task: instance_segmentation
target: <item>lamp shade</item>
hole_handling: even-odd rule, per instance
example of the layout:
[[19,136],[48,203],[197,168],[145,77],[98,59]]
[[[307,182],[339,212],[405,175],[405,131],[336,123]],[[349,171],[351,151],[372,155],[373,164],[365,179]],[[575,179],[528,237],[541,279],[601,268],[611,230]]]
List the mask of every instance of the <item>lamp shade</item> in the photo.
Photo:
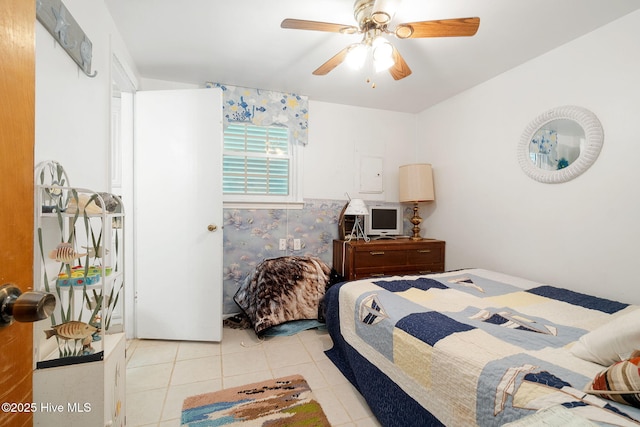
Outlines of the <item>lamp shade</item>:
[[352,199],[349,203],[348,207],[344,213],[344,215],[369,215],[368,209],[365,203],[362,199]]
[[434,190],[432,168],[430,164],[410,164],[399,167],[399,202],[421,202],[434,200]]

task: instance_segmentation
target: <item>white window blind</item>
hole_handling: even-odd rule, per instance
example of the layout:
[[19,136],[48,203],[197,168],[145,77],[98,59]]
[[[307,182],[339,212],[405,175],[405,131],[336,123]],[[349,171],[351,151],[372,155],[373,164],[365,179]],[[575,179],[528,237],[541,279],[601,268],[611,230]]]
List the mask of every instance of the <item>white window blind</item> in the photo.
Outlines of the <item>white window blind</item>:
[[291,192],[291,165],[292,157],[289,140],[289,132],[287,128],[278,126],[260,126],[244,123],[232,123],[227,125],[224,132],[223,155],[223,193],[227,196],[288,196]]

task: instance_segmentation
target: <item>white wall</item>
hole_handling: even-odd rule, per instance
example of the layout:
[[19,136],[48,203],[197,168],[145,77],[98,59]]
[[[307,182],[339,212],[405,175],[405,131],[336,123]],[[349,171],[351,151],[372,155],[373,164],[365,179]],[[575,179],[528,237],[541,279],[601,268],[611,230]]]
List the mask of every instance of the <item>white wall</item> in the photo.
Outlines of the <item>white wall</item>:
[[[398,198],[397,180],[398,166],[412,161],[415,144],[415,115],[314,101],[310,100],[309,109],[309,144],[304,150],[304,183],[303,194],[305,198],[317,198],[346,200],[345,191],[352,198],[359,198],[376,201],[397,202]],[[362,157],[378,157],[383,159],[383,193],[361,193],[359,168]]]
[[[418,158],[433,163],[436,189],[436,203],[422,209],[428,234],[447,241],[447,268],[479,267],[493,269],[576,290],[640,304],[639,284],[635,272],[640,234],[640,192],[637,187],[640,177],[640,132],[637,125],[640,117],[640,50],[636,47],[640,36],[640,12],[635,12],[613,23],[427,110],[418,115]],[[518,141],[527,124],[543,111],[562,105],[578,105],[593,111],[601,121],[605,132],[604,147],[597,161],[587,172],[570,182],[561,184],[541,184],[527,177],[518,166],[516,152]]]
[[137,78],[128,53],[102,0],[65,0],[65,6],[93,44],[92,71],[98,71],[95,78],[88,78],[40,23],[36,22],[36,132],[35,155],[36,163],[46,160],[56,160],[63,164],[69,175],[72,185],[107,192],[109,185],[111,75],[112,55],[115,54],[134,82]]

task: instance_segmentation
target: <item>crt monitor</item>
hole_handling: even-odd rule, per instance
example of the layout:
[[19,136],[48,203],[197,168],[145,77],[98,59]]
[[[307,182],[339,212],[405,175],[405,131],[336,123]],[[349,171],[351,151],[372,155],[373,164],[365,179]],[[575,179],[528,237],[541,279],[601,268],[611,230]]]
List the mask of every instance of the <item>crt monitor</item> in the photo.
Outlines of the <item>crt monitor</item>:
[[364,217],[365,227],[365,233],[370,236],[395,236],[402,235],[403,230],[402,209],[399,205],[370,205],[368,207],[369,215]]

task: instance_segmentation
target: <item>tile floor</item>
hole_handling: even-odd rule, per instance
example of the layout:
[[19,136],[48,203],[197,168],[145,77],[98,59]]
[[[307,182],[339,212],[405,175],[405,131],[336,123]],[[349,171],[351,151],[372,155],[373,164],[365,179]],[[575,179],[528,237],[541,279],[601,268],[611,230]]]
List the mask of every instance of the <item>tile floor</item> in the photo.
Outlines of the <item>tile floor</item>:
[[129,340],[127,351],[127,395],[126,406],[128,427],[179,427],[182,403],[186,397],[260,381],[299,373],[304,376],[333,426],[380,426],[360,395],[323,353],[333,345],[326,331],[310,330],[288,337],[273,337],[260,341],[252,330],[240,330],[224,328],[222,343],[139,340]]

